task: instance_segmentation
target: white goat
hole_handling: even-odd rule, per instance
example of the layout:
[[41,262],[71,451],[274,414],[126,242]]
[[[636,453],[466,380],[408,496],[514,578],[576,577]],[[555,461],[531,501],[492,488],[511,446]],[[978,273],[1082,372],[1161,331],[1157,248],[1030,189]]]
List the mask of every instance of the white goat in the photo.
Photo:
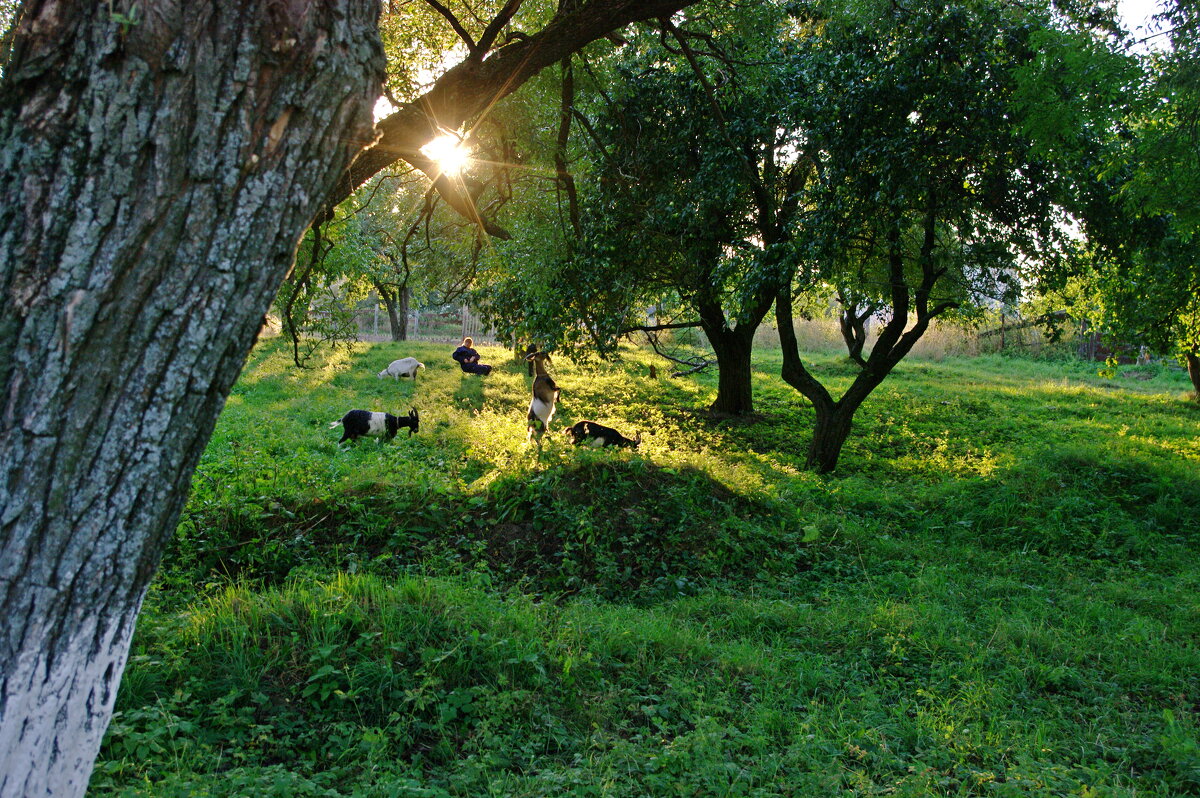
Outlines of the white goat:
[[402,377],[411,377],[416,382],[417,370],[425,368],[425,365],[413,357],[406,357],[391,362],[388,367],[378,373],[377,377],[381,379],[387,376],[393,376],[397,382]]

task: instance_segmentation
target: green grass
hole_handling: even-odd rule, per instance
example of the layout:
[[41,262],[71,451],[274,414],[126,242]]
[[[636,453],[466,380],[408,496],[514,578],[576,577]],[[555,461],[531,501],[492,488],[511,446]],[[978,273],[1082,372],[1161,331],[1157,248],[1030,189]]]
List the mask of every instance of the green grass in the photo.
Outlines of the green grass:
[[[554,365],[563,396],[554,431],[587,417],[645,437],[639,451],[575,449],[560,433],[548,435],[541,457],[524,443],[528,378],[502,349],[480,349],[499,368],[486,379],[461,375],[438,345],[363,345],[310,371],[295,371],[277,342],[256,349],[201,461],[184,518],[147,603],[92,787],[94,795],[549,796],[921,796],[1168,796],[1200,794],[1200,565],[1200,410],[1180,373],[1164,369],[1106,381],[1090,365],[993,357],[906,362],[861,409],[837,474],[824,478],[800,470],[813,412],[777,378],[778,354],[756,353],[756,417],[749,422],[709,418],[716,378],[650,381],[644,352],[617,366]],[[340,446],[328,424],[353,407],[401,412],[415,405],[423,418],[418,436]],[[374,379],[383,364],[411,353],[429,365],[416,385]],[[843,386],[853,373],[833,355],[813,360],[818,375]]]

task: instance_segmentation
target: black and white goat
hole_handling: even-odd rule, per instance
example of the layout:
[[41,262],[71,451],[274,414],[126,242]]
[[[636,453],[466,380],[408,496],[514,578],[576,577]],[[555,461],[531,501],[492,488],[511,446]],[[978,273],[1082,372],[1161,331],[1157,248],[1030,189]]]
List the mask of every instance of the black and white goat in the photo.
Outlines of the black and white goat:
[[415,383],[418,370],[426,367],[414,357],[406,357],[392,361],[384,370],[378,372],[377,377],[381,379],[392,375],[397,382],[401,377],[411,377]]
[[361,437],[382,437],[386,440],[392,440],[400,429],[408,428],[410,437],[419,430],[419,415],[416,409],[412,408],[409,415],[405,417],[382,412],[374,412],[358,409],[347,412],[341,419],[330,424],[330,428],[334,428],[340,423],[343,427],[344,432],[339,444],[348,440],[354,441]]
[[607,446],[628,447],[635,448],[641,443],[641,435],[640,431],[633,439],[627,438],[615,429],[590,421],[585,420],[578,422],[563,432],[573,438],[573,444],[577,446],[585,444],[597,448]]
[[527,356],[527,360],[534,365],[535,375],[532,385],[532,396],[527,415],[528,432],[527,443],[536,433],[538,446],[540,450],[542,436],[547,430],[555,411],[557,401],[560,395],[560,390],[547,372],[545,364],[552,361],[549,354],[545,352],[536,352]]

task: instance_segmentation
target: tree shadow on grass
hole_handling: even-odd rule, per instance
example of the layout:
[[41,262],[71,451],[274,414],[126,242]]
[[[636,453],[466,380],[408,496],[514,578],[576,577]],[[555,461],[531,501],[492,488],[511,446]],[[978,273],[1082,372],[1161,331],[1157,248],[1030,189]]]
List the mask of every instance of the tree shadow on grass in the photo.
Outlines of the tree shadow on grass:
[[484,400],[484,377],[477,375],[463,373],[458,389],[453,393],[454,406],[458,408],[468,408],[477,413],[482,411]]

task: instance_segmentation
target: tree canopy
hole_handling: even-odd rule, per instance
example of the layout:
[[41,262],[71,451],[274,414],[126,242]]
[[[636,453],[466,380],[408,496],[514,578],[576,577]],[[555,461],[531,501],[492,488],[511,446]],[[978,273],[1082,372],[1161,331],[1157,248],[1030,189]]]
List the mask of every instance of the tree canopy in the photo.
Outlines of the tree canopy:
[[[1014,301],[1026,262],[1055,262],[1068,252],[1065,221],[1074,194],[1062,155],[1044,135],[1027,100],[1030,74],[1047,42],[1065,51],[1096,39],[1057,18],[1050,7],[966,2],[905,8],[870,3],[759,7],[749,16],[739,8],[662,26],[610,60],[605,83],[593,86],[586,142],[578,156],[582,223],[550,257],[523,259],[489,286],[486,301],[494,316],[548,343],[610,351],[620,333],[644,325],[641,315],[648,306],[667,310],[671,321],[701,325],[721,360],[723,337],[752,333],[777,298],[776,316],[788,355],[784,376],[818,407],[818,428],[827,415],[851,414],[938,317]],[[876,313],[884,327],[847,396],[837,401],[807,372],[790,335],[794,302],[810,307],[841,300],[859,322]],[[812,465],[831,469],[840,443],[816,456]],[[1071,134],[1090,141],[1087,130]]]
[[1186,363],[1198,400],[1200,396],[1200,258],[1196,245],[1200,231],[1200,78],[1200,13],[1194,3],[1178,3],[1168,6],[1158,19],[1171,45],[1142,57],[1143,79],[1130,93],[1133,99],[1105,139],[1104,162],[1097,170],[1098,195],[1092,204],[1100,210],[1084,219],[1090,246],[1083,276],[1093,318],[1115,340],[1144,345],[1158,352],[1176,355]]

